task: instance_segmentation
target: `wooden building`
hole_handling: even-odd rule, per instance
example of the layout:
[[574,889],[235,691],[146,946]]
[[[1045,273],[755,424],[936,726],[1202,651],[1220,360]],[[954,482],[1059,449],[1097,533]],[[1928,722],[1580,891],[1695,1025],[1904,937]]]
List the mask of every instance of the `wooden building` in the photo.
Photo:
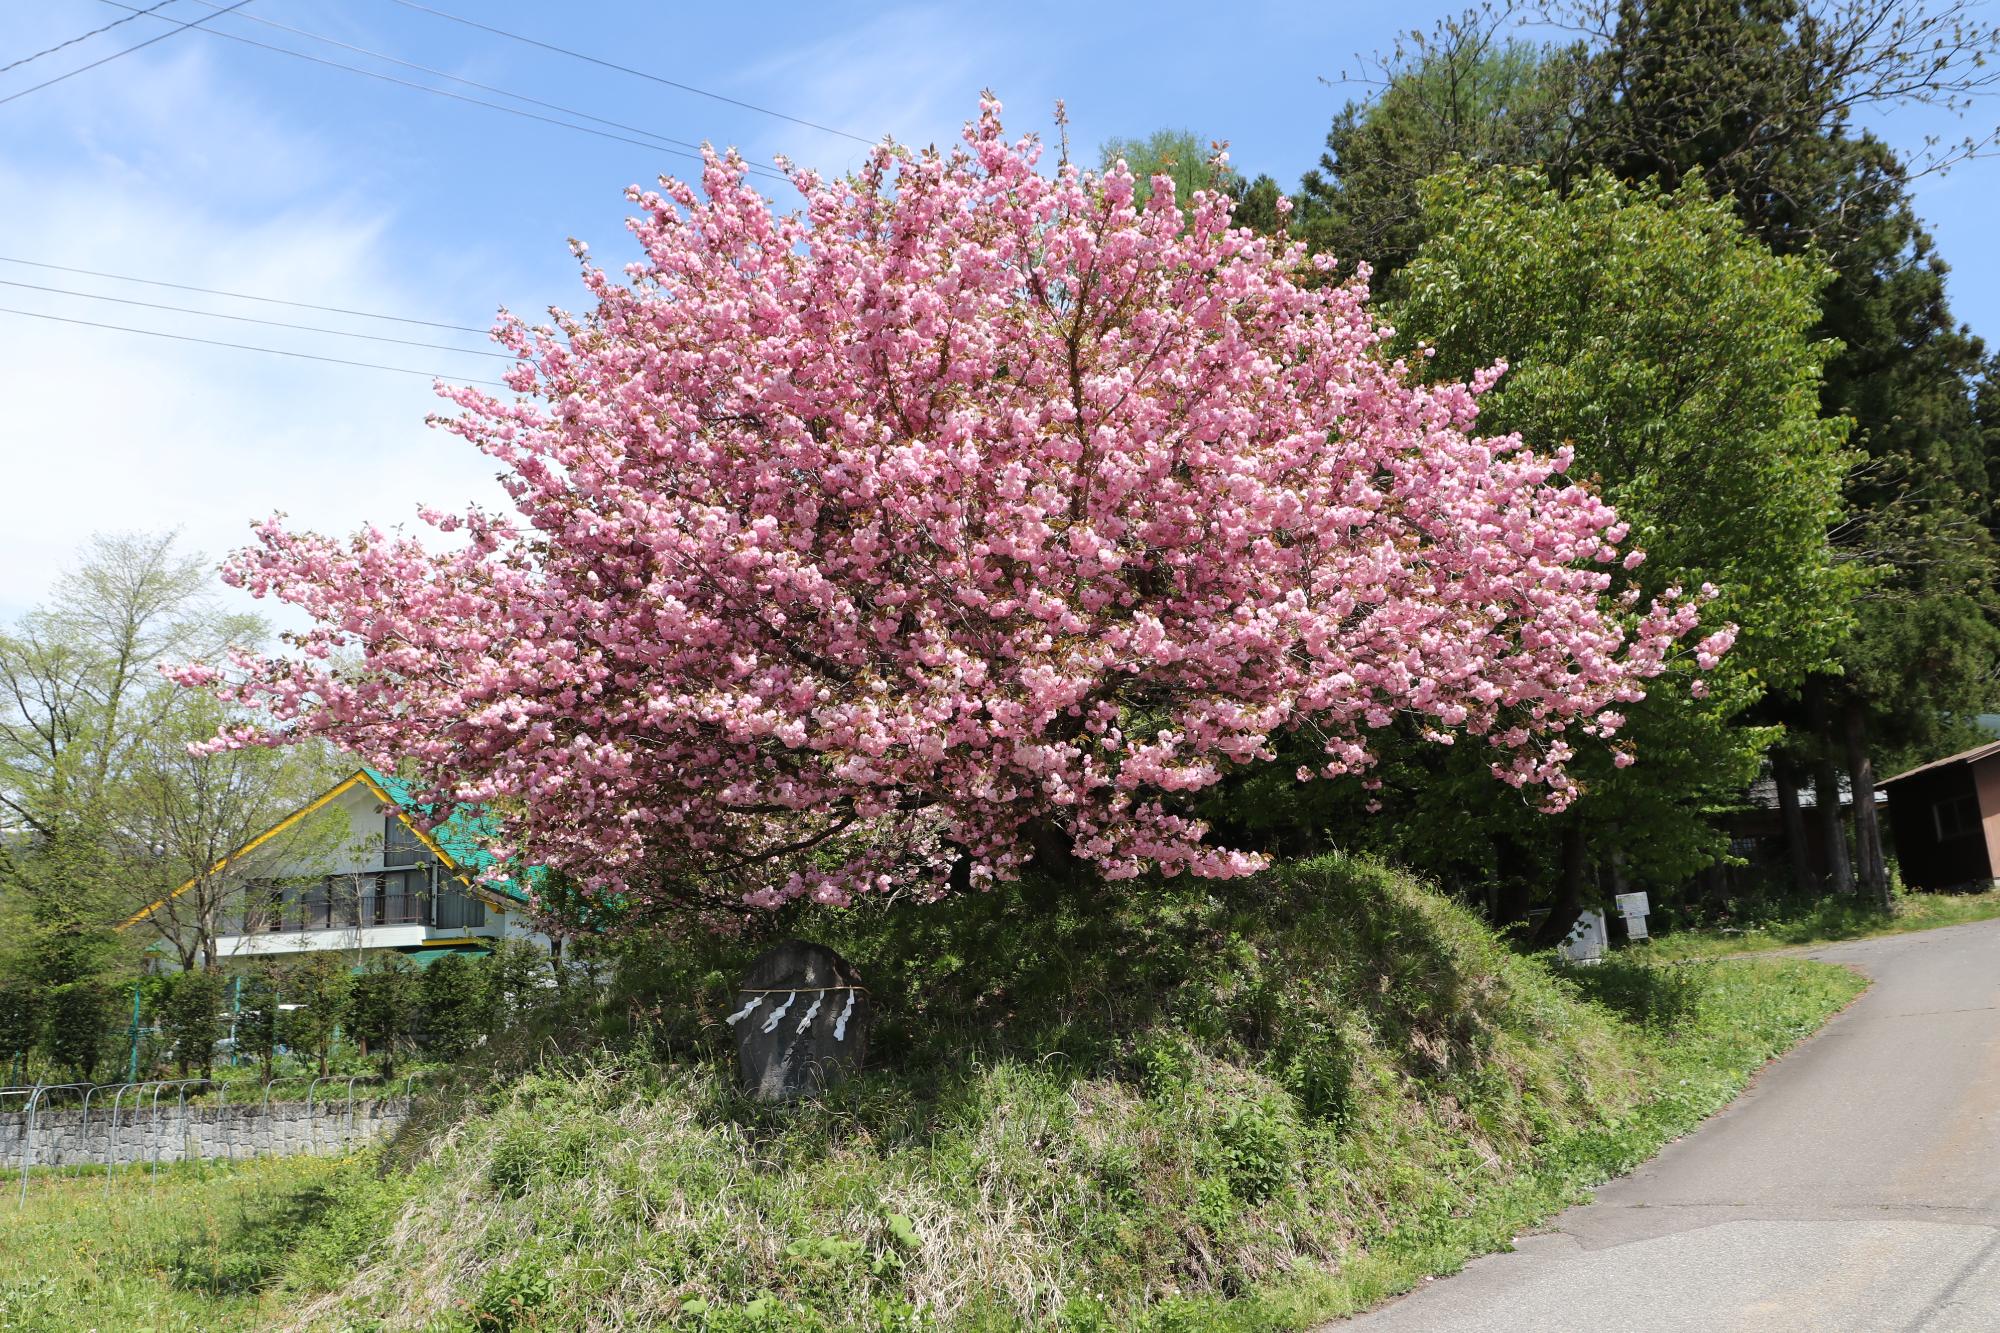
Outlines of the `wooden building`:
[[2000,740],[1917,767],[1884,780],[1894,844],[1905,885],[1928,890],[1988,887],[2000,871]]
[[[1777,782],[1766,764],[1766,772],[1750,785],[1736,805],[1720,813],[1719,820],[1730,836],[1729,853],[1743,864],[1715,866],[1702,874],[1699,885],[1710,892],[1745,891],[1787,883],[1792,874]],[[1833,869],[1827,822],[1818,813],[1819,792],[1808,781],[1797,788],[1804,835],[1806,868],[1814,880],[1824,880]],[[1851,784],[1843,772],[1837,777],[1837,825],[1843,838],[1851,841],[1854,824]],[[1872,793],[1879,819],[1886,814],[1886,797],[1879,787]]]

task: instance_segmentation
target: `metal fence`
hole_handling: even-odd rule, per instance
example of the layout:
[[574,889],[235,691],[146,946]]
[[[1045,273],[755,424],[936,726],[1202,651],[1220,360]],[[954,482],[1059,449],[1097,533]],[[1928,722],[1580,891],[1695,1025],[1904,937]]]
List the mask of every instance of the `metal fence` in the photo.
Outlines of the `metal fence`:
[[0,1170],[11,1166],[18,1176],[17,1207],[26,1204],[31,1179],[59,1179],[93,1166],[103,1168],[107,1195],[114,1177],[137,1170],[156,1180],[161,1161],[226,1160],[276,1154],[337,1152],[390,1130],[408,1115],[420,1074],[387,1085],[362,1075],[298,1076],[235,1088],[217,1080],[196,1078],[0,1087]]

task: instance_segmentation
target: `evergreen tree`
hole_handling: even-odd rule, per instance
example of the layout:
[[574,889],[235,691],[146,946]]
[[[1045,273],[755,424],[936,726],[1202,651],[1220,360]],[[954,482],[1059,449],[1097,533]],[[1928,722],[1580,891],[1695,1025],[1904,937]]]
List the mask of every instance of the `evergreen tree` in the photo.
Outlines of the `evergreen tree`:
[[225,1034],[223,978],[207,971],[178,972],[166,978],[159,991],[157,1018],[162,1037],[181,1077],[186,1078],[192,1068],[199,1068],[202,1077],[212,1076],[214,1046]]
[[346,1015],[351,979],[348,954],[330,951],[299,955],[282,966],[277,983],[282,992],[277,1023],[279,1039],[295,1054],[314,1063],[319,1074],[325,1076]]
[[348,1001],[348,1024],[351,1035],[366,1045],[386,1078],[393,1070],[397,1047],[411,1038],[417,1021],[421,979],[417,970],[398,954],[377,954],[353,981]]
[[277,1053],[281,1045],[280,1005],[284,1000],[279,968],[271,961],[258,961],[242,974],[238,993],[234,1050],[239,1057],[247,1055],[257,1061],[263,1081],[267,1083],[274,1078]]
[[488,1032],[493,1022],[493,998],[485,965],[461,954],[450,954],[431,963],[424,971],[420,987],[421,1013],[419,1039],[427,1056],[451,1062],[466,1057]]

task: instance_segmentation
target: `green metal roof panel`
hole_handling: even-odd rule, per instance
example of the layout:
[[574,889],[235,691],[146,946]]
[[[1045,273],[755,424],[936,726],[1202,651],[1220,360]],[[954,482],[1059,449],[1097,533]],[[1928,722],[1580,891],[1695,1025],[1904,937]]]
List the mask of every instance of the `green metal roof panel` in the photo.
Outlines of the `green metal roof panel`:
[[[498,817],[481,805],[461,804],[444,820],[427,831],[457,866],[476,876],[484,875],[497,861],[488,844],[499,834]],[[433,817],[431,807],[416,800],[405,783],[392,776],[364,766],[363,772],[392,797],[400,809],[421,823]],[[530,893],[546,872],[542,867],[531,865],[512,874],[484,880],[485,886],[516,902],[526,904]]]
[[440,959],[452,955],[475,957],[491,956],[491,948],[480,945],[458,945],[449,947],[433,948],[421,948],[403,953],[404,957],[420,969],[427,968]]

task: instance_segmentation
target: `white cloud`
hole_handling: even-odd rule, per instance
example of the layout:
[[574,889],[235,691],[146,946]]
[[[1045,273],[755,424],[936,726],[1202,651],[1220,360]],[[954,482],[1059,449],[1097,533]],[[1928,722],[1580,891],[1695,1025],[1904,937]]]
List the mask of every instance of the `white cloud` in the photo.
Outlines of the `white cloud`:
[[[216,556],[246,541],[248,522],[282,508],[301,525],[344,533],[368,521],[406,521],[420,498],[445,506],[497,496],[489,461],[422,424],[438,404],[426,379],[0,315],[0,473],[8,522],[0,525],[0,618],[33,604],[90,531],[181,527],[188,545]],[[206,50],[189,43],[162,62],[122,61],[27,99],[54,150],[0,159],[0,254],[289,299],[484,325],[494,302],[470,298],[457,310],[431,312],[403,273],[388,235],[393,213],[354,182],[363,173],[322,137],[286,125],[267,108],[218,78]],[[503,362],[0,287],[1,307],[491,379]],[[484,339],[0,264],[0,279],[479,348]]]

